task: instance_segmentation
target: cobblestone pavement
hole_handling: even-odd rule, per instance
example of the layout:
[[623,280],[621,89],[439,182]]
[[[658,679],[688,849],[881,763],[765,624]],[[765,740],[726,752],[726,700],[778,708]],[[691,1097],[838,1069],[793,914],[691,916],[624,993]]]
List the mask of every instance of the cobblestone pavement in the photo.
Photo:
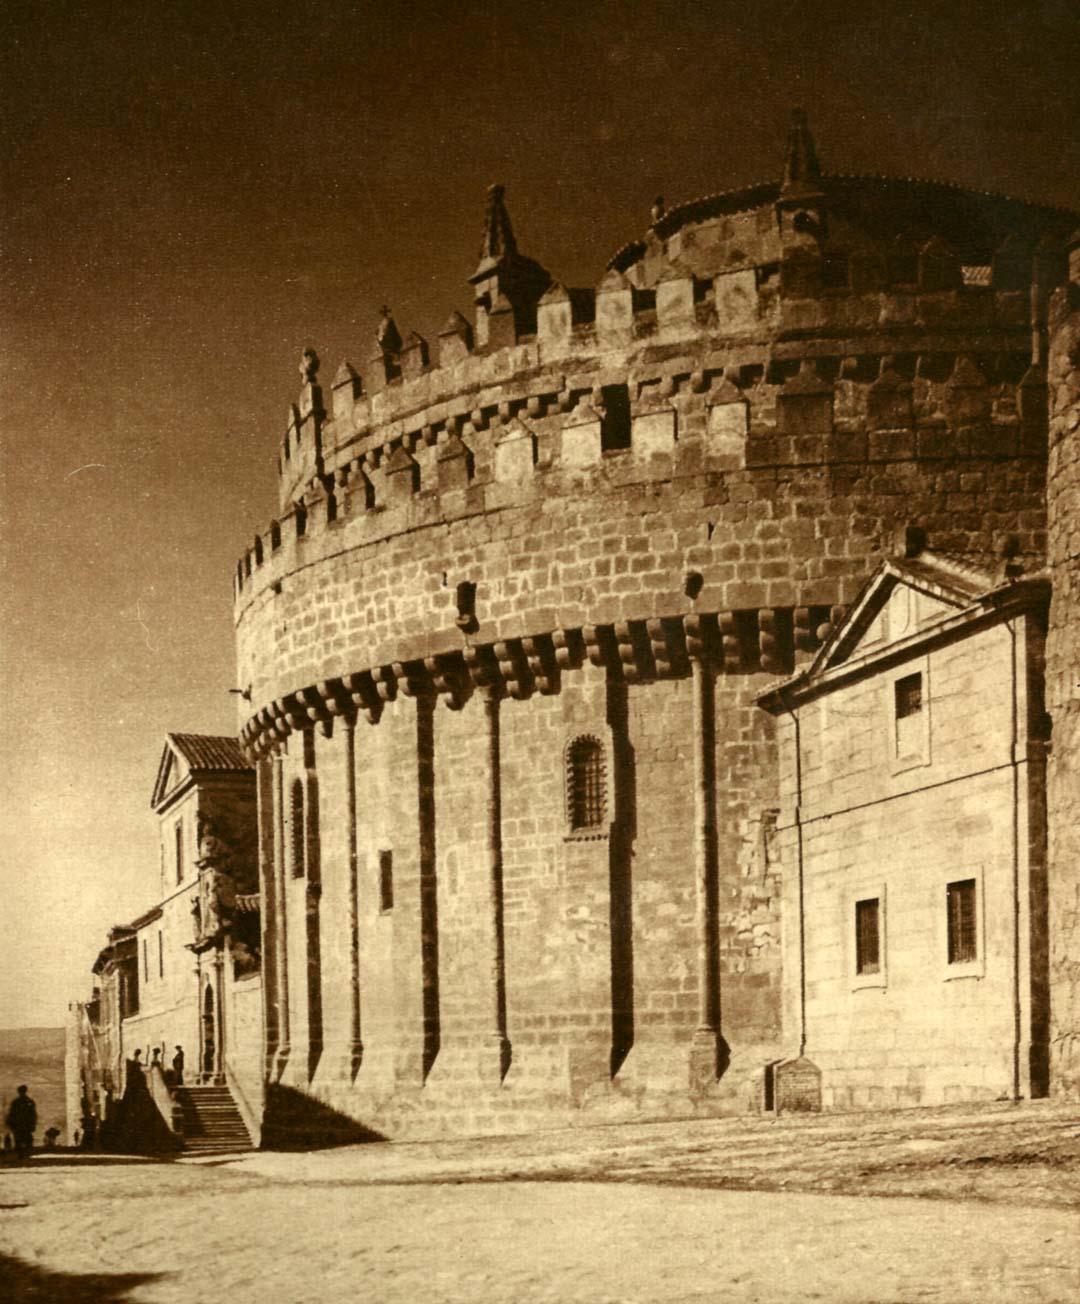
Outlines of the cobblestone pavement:
[[[1080,1164],[1077,1117],[1062,1107],[1003,1108],[748,1122],[704,1122],[593,1129],[466,1142],[360,1147],[300,1154],[255,1154],[228,1160],[122,1165],[41,1161],[0,1172],[1,1300],[216,1303],[335,1304],[360,1298],[380,1304],[512,1301],[666,1304],[677,1301],[890,1301],[1070,1301],[1080,1295]],[[828,1192],[872,1192],[878,1199]]]

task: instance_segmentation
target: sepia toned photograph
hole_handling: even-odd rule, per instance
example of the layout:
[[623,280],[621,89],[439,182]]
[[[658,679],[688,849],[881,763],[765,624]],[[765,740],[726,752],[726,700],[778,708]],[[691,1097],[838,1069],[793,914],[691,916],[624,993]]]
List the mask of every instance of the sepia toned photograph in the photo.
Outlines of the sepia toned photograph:
[[1060,1304],[1080,1298],[1080,5],[1074,0],[468,0],[397,7],[368,0],[9,0],[0,11],[0,705],[5,751],[0,902],[0,1298],[6,1304],[945,1304]]

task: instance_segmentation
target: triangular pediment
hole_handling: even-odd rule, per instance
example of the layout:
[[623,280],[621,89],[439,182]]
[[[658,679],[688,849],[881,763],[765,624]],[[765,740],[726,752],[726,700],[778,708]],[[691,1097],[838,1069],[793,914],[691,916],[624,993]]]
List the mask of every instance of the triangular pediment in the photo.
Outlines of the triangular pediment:
[[163,801],[179,787],[189,775],[189,768],[176,748],[168,740],[163,748],[150,805],[155,809],[159,807]]
[[167,734],[158,769],[151,802],[152,808],[157,809],[181,788],[207,774],[242,773],[251,775],[252,767],[235,737],[172,732]]
[[849,661],[876,656],[968,608],[995,586],[994,574],[966,562],[924,551],[916,557],[885,561],[868,582],[859,597],[829,635],[805,676],[808,682]]

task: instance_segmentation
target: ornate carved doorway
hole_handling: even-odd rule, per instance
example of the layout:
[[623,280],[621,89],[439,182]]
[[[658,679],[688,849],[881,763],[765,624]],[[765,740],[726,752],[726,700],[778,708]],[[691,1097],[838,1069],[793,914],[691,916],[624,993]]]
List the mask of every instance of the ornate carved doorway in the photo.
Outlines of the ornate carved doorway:
[[213,987],[209,982],[205,988],[202,1015],[202,1072],[204,1079],[212,1078],[217,1072],[216,1026]]

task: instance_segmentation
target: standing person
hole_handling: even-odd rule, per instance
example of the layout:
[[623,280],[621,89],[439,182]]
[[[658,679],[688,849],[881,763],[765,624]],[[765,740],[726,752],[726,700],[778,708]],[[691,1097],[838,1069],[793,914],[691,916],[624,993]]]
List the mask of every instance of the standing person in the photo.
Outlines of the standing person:
[[183,1073],[185,1058],[182,1046],[178,1045],[174,1048],[176,1052],[172,1061],[172,1065],[175,1075],[175,1085],[179,1086],[183,1084]]
[[20,1085],[17,1089],[17,1094],[8,1111],[6,1122],[14,1136],[16,1153],[19,1160],[28,1158],[32,1150],[37,1121],[36,1106],[33,1099],[29,1097],[27,1085]]
[[160,1068],[162,1067],[161,1060],[161,1050],[157,1047],[153,1047],[152,1054],[151,1069]]

